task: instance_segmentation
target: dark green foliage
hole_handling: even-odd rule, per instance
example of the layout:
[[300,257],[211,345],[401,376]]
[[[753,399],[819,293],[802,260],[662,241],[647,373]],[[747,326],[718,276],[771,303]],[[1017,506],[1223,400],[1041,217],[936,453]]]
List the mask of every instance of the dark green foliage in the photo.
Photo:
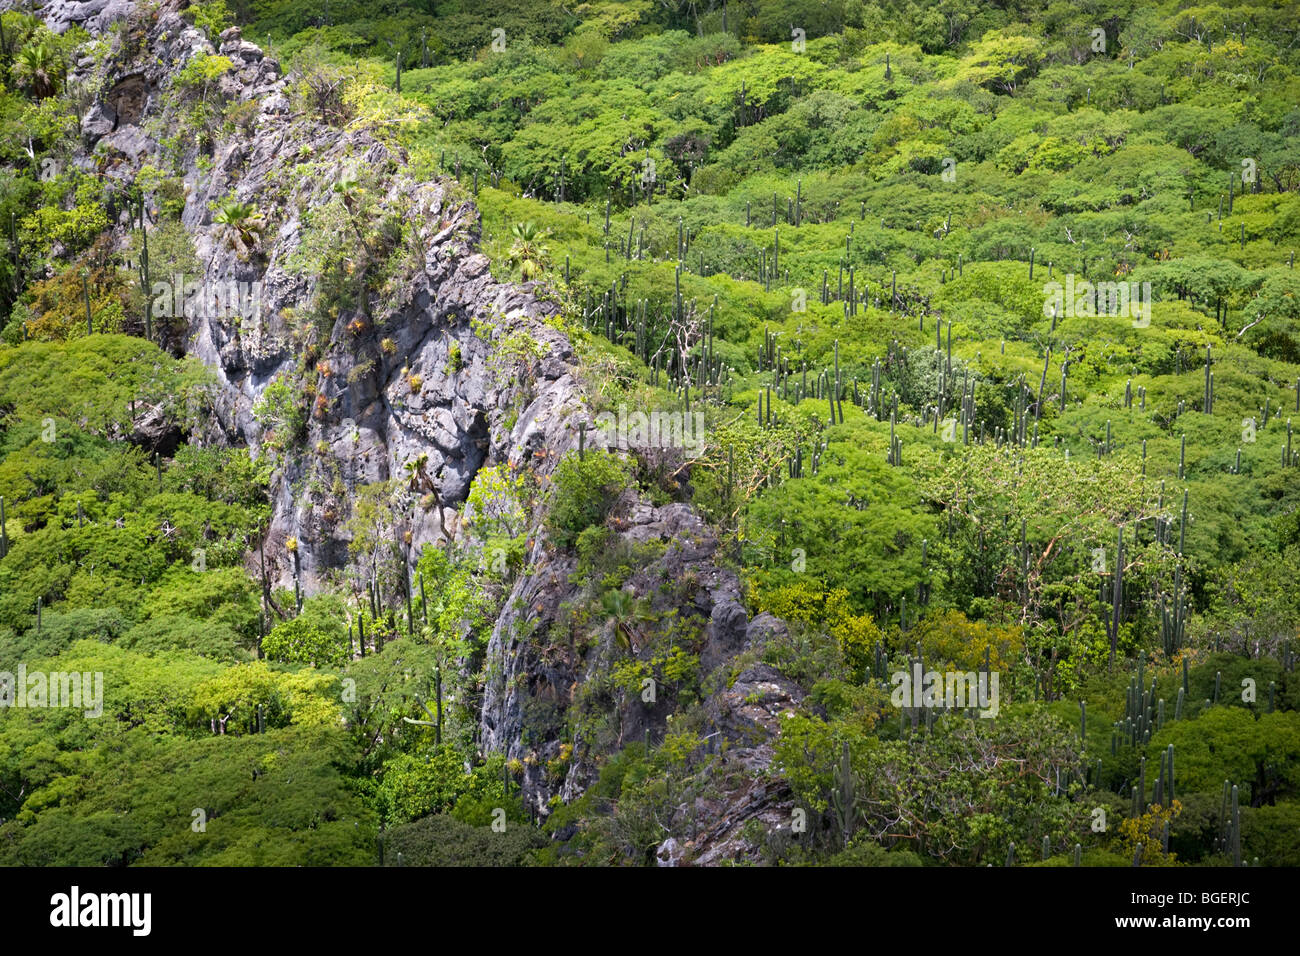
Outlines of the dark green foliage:
[[571,452],[561,460],[552,477],[553,496],[547,521],[549,530],[557,546],[566,547],[572,545],[583,531],[604,521],[628,482],[627,468],[616,456],[602,450],[593,450],[581,456]]
[[447,815],[435,814],[411,823],[392,827],[384,832],[386,865],[396,865],[397,854],[401,854],[405,866],[440,867],[507,867],[528,865],[531,852],[546,845],[547,838],[526,823],[508,823],[504,832],[494,832],[490,826],[469,825]]

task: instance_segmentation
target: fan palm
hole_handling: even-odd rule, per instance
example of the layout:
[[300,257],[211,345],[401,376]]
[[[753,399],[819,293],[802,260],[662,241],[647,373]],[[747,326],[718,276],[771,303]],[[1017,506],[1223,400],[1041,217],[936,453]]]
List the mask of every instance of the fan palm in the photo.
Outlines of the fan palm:
[[531,221],[514,224],[511,228],[513,241],[509,254],[510,263],[519,267],[524,280],[531,280],[540,277],[549,266],[549,250],[540,242],[549,234],[544,230],[540,229]]
[[619,589],[606,591],[601,597],[601,606],[607,616],[607,622],[613,625],[615,635],[621,645],[634,654],[638,652],[638,635],[633,625],[635,621],[647,619],[646,613],[632,593]]
[[223,205],[218,211],[213,221],[223,227],[226,243],[231,248],[246,256],[255,248],[262,235],[264,223],[251,204],[232,202]]
[[44,37],[28,43],[19,53],[15,67],[15,71],[32,96],[37,99],[43,99],[57,93],[58,79],[62,67],[57,49]]

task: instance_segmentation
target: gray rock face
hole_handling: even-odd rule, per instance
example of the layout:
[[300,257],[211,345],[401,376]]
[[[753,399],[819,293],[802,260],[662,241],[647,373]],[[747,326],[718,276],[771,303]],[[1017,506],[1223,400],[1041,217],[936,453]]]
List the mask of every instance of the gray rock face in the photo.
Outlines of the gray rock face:
[[675,867],[681,865],[684,852],[678,841],[674,837],[670,837],[658,847],[656,854],[656,862],[659,867]]
[[[218,89],[233,104],[248,104],[241,133],[190,148],[185,156],[183,224],[194,240],[203,291],[230,289],[250,294],[254,309],[191,308],[174,347],[187,349],[213,370],[219,387],[207,440],[247,443],[257,454],[278,454],[265,556],[273,584],[292,586],[292,561],[285,541],[296,538],[304,590],[310,595],[349,562],[346,518],[362,485],[401,478],[409,507],[394,531],[411,560],[429,543],[456,542],[472,480],[486,466],[505,464],[545,477],[578,442],[579,427],[595,431],[572,344],[549,320],[559,309],[542,287],[498,282],[480,251],[478,210],[451,181],[417,182],[405,174],[406,157],[368,132],[334,128],[295,104],[277,65],[231,28],[214,45],[165,4],[162,13],[137,25],[145,37],[140,54],[108,63],[104,100],[83,120],[82,135],[110,181],[130,182],[144,163],[163,164],[153,135],[174,91],[174,71],[200,53],[222,53],[235,64]],[[491,632],[479,727],[479,746],[522,762],[524,795],[544,814],[550,797],[575,798],[595,779],[597,757],[627,741],[663,737],[676,702],[673,688],[663,687],[651,703],[634,694],[599,702],[609,716],[597,739],[578,741],[560,779],[543,769],[561,753],[561,730],[585,683],[623,654],[649,659],[647,647],[623,647],[609,624],[595,645],[577,644],[564,608],[593,594],[572,580],[577,558],[549,544],[541,527],[531,530],[527,570],[510,580]],[[718,539],[690,505],[654,506],[629,492],[611,514],[612,546],[652,554],[623,586],[653,614],[676,620],[707,678],[785,627],[767,614],[750,621],[736,575],[718,564]],[[359,165],[371,171],[380,212],[398,211],[419,252],[381,292],[341,294],[297,265],[337,184]],[[714,734],[731,742],[730,756],[755,780],[772,756],[764,737],[801,698],[801,691],[769,668],[754,665],[708,702]],[[709,809],[731,821],[688,848],[702,858],[729,859],[755,850],[737,841],[738,827],[751,816],[777,816],[784,785],[766,780]],[[254,412],[278,379],[310,382],[303,435],[277,453],[277,436]],[[58,2],[45,6],[47,19],[102,30],[132,4]],[[233,203],[256,210],[261,222],[251,247],[212,211]],[[141,420],[137,441],[160,441],[160,423]],[[675,866],[687,853],[675,843],[660,855]],[[502,350],[506,339],[532,344],[532,350]],[[337,242],[344,248],[356,239],[342,230]]]
[[[135,12],[136,4],[131,0],[50,0],[44,4],[37,2],[35,12],[42,17],[53,32],[61,34],[74,25],[80,26],[93,34],[102,33],[115,23],[126,19]],[[0,11],[18,6],[12,0],[0,0]]]
[[146,451],[168,457],[174,455],[182,440],[183,436],[180,429],[168,419],[162,409],[151,405],[141,405],[133,419],[131,432],[127,437],[130,442],[139,446]]
[[116,125],[117,117],[111,106],[105,103],[92,106],[82,118],[81,127],[82,136],[91,143],[112,132]]

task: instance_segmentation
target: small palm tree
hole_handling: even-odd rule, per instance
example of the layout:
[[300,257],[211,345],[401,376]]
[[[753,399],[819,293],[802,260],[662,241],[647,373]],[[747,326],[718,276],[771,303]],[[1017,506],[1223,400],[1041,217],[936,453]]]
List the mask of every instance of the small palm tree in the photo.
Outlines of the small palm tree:
[[541,242],[549,233],[540,229],[531,221],[514,224],[511,228],[511,234],[514,240],[509,253],[509,261],[520,268],[522,277],[526,281],[540,277],[549,266],[549,251]]
[[232,202],[223,205],[218,211],[213,221],[224,228],[225,239],[228,247],[237,251],[243,256],[249,255],[256,246],[261,237],[264,226],[262,219],[251,204]]
[[607,616],[607,622],[613,625],[615,635],[621,645],[630,652],[634,654],[638,652],[638,635],[633,625],[635,621],[647,619],[647,614],[632,593],[621,589],[613,589],[601,595],[601,606]]
[[354,208],[358,189],[358,180],[353,176],[344,172],[333,185],[333,192],[340,195],[346,207],[350,210]]
[[32,40],[20,52],[14,69],[32,96],[37,99],[43,99],[57,93],[59,75],[62,67],[56,48],[45,37]]

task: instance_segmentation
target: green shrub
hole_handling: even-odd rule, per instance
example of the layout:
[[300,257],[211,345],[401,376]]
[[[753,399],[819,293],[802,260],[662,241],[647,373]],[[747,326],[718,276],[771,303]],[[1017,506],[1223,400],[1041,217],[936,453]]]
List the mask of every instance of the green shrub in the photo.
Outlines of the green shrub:
[[169,615],[151,619],[132,628],[123,636],[121,643],[143,653],[177,650],[185,650],[208,659],[226,661],[249,660],[249,652],[241,647],[239,636],[230,626],[212,621],[195,620],[183,615]]
[[464,756],[454,748],[444,745],[423,756],[404,754],[386,764],[378,795],[384,817],[391,823],[408,822],[429,815],[456,810],[457,817],[472,823],[491,822],[493,808],[507,809],[507,819],[522,820],[518,801],[505,795],[503,759],[498,754],[470,770],[466,770]]
[[918,855],[907,850],[899,850],[889,851],[874,842],[862,842],[836,854],[826,861],[825,865],[837,867],[917,867],[922,865],[922,860]]
[[404,866],[459,866],[463,867],[514,866],[526,865],[529,851],[546,845],[546,838],[528,824],[508,824],[504,833],[494,832],[490,827],[470,825],[446,815],[432,815],[413,823],[401,825],[388,831],[385,838],[385,865],[396,866],[399,852]]
[[113,642],[124,634],[130,626],[130,622],[117,607],[81,608],[68,610],[62,613],[45,611],[42,615],[40,632],[33,625],[19,638],[10,631],[0,632],[0,660],[14,661],[21,658],[51,656],[66,650],[77,640],[95,640],[105,643]]
[[584,458],[572,451],[562,459],[552,478],[553,494],[547,525],[548,532],[559,547],[570,547],[584,530],[604,522],[620,494],[627,485],[629,478],[627,467],[619,458],[605,451],[587,451]]
[[340,598],[331,596],[306,600],[301,614],[294,618],[276,625],[263,641],[263,651],[269,659],[293,663],[307,663],[320,667],[341,665],[349,658],[351,647]]

